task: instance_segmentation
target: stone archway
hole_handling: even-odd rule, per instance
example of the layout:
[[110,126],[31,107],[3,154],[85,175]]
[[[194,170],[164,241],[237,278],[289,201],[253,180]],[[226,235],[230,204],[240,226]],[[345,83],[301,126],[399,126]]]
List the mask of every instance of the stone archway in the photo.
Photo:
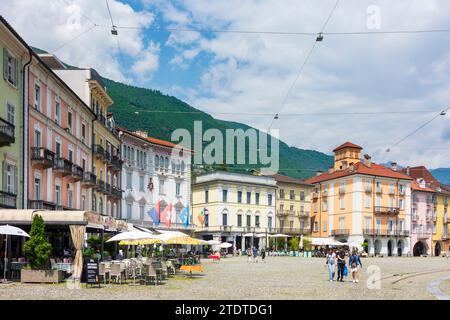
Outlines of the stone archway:
[[413,256],[419,256],[424,255],[428,252],[427,251],[426,247],[424,243],[420,241],[419,241],[414,245],[413,250]]
[[388,256],[392,256],[393,250],[393,242],[392,240],[388,240],[387,245],[387,254]]
[[402,256],[404,248],[404,244],[402,240],[398,240],[397,243],[397,254],[398,256]]
[[382,247],[382,241],[380,239],[376,239],[378,240],[375,240],[374,249],[375,247],[375,255],[379,255],[381,253]]

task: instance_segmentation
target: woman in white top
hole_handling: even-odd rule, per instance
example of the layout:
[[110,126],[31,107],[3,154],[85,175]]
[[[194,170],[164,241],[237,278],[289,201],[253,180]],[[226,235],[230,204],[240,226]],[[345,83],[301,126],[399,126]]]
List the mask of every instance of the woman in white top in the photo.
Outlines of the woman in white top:
[[329,276],[329,280],[331,283],[334,279],[335,272],[336,266],[336,254],[333,249],[330,248],[326,256],[326,263],[328,268]]

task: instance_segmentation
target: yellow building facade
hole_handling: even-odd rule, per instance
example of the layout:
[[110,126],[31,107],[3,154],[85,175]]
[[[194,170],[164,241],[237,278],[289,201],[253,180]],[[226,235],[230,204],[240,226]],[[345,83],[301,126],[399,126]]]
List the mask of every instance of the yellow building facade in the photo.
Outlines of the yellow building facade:
[[433,219],[434,223],[433,226],[432,247],[433,251],[432,251],[435,256],[439,256],[450,252],[449,222],[448,213],[448,204],[450,196],[450,192],[442,190],[440,187],[433,197]]
[[311,231],[310,217],[311,201],[311,192],[314,186],[306,183],[302,180],[293,178],[277,174],[273,176],[276,180],[277,186],[276,213],[276,224],[278,233],[286,234],[292,236],[309,235]]
[[335,159],[333,168],[305,181],[314,185],[311,195],[311,213],[312,237],[325,238],[331,237],[339,241],[348,242],[354,242],[360,245],[364,243],[368,246],[368,253],[374,255],[401,255],[410,253],[411,178],[397,170],[395,163],[391,169],[374,163],[367,154],[361,161],[361,147],[348,142],[334,149]]
[[[276,188],[277,188],[275,179],[271,177],[259,176],[226,172],[215,172],[198,176],[192,186],[192,218],[197,227],[195,231],[197,235],[206,240],[215,240],[232,243],[233,247],[243,250],[253,246],[260,248],[267,246],[268,235],[275,232],[276,223],[275,218]],[[203,211],[204,215],[203,220],[198,219]]]

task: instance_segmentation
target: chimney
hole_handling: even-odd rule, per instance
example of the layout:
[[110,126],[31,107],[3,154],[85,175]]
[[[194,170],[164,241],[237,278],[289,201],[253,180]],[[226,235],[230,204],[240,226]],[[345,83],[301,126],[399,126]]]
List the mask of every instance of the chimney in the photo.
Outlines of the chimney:
[[395,162],[391,162],[391,168],[393,171],[397,171],[397,163]]
[[323,172],[321,170],[317,170],[316,172],[316,176],[320,176]]
[[409,177],[410,173],[410,166],[407,166],[406,171],[406,173]]
[[367,154],[365,154],[364,157],[364,165],[368,167],[371,167],[371,156]]

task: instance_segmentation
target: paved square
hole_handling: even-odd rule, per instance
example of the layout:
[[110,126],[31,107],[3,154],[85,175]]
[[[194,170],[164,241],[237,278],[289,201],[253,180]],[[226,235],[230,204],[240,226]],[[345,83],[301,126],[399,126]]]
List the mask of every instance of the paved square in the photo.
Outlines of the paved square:
[[[360,275],[360,283],[352,283],[348,277],[344,283],[327,282],[327,270],[324,258],[274,257],[268,257],[266,263],[248,263],[246,257],[224,258],[218,263],[202,260],[205,271],[203,275],[190,278],[182,276],[171,277],[164,285],[155,286],[105,285],[100,289],[96,288],[69,289],[66,283],[55,285],[25,284],[15,283],[0,286],[0,299],[166,299],[331,299],[436,299],[427,290],[427,286],[431,281],[450,276],[450,259],[435,257],[422,258],[414,257],[364,258],[362,262],[364,267]],[[367,280],[370,276],[367,272],[368,266],[379,266],[381,273],[381,289],[368,289]],[[439,286],[443,293],[450,294],[449,281],[443,281]]]

